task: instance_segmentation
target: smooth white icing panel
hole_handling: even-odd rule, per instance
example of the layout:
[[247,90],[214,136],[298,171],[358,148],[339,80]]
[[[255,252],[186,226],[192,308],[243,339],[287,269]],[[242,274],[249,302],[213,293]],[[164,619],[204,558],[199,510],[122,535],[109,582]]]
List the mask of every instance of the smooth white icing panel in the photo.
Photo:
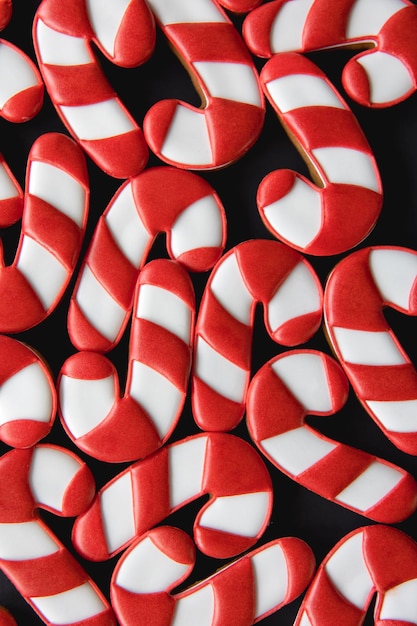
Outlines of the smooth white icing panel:
[[354,185],[363,187],[379,193],[381,192],[380,186],[372,159],[366,154],[358,150],[348,148],[336,147],[325,147],[312,150],[312,153],[322,167],[326,176],[330,182],[334,183]]
[[406,362],[405,358],[399,350],[391,334],[387,332],[378,332],[354,330],[340,327],[334,327],[333,331],[335,339],[344,361],[355,364],[378,366],[381,365],[400,365]]
[[266,86],[271,97],[282,113],[286,113],[295,109],[306,107],[323,106],[344,109],[345,107],[343,103],[336,93],[328,84],[324,78],[307,74],[291,74],[268,82]]
[[220,22],[225,22],[226,19],[212,0],[194,0],[191,2],[188,0],[171,0],[168,2],[165,0],[147,0],[147,2],[156,16],[158,20],[164,24],[187,23]]
[[198,626],[212,626],[214,618],[215,600],[214,592],[211,584],[207,584],[190,595],[178,599],[175,608],[173,617],[170,626],[187,626],[193,624],[198,624]]
[[417,278],[417,256],[410,252],[399,249],[375,249],[370,251],[369,260],[369,264],[371,272],[377,287],[383,299],[404,309],[409,311],[410,295]]
[[255,537],[261,530],[267,517],[270,500],[270,494],[267,492],[256,492],[247,494],[219,497],[204,511],[199,521],[200,526],[238,535],[246,537]]
[[411,579],[400,584],[386,591],[382,601],[380,616],[380,620],[388,620],[410,622],[411,625],[416,620],[417,610],[417,579]]
[[346,35],[348,39],[353,39],[378,34],[385,23],[391,17],[406,6],[402,0],[356,0],[349,13],[346,29]]
[[170,507],[174,508],[180,505],[194,497],[201,492],[203,482],[207,441],[207,437],[201,437],[173,445],[168,449],[169,459],[169,472],[170,478],[169,482],[170,492]]
[[301,353],[297,354],[290,354],[286,357],[275,361],[271,366],[273,370],[295,397],[302,405],[308,411],[329,412],[332,408],[332,403],[328,383],[326,370],[322,359],[318,354]]
[[243,399],[245,386],[248,380],[249,374],[246,370],[241,368],[220,354],[215,350],[202,338],[198,337],[196,349],[195,375],[218,393],[223,396],[235,402],[241,403]]
[[106,610],[104,603],[92,587],[88,581],[78,587],[57,594],[52,596],[42,597],[32,597],[31,600],[48,622],[57,626],[80,622],[96,615]]
[[137,317],[151,322],[165,328],[184,341],[187,345],[190,343],[191,321],[191,310],[181,298],[177,296],[172,292],[157,286],[149,284],[144,284],[140,286],[136,315]]
[[255,554],[251,559],[254,574],[256,591],[255,595],[256,601],[255,614],[255,618],[259,617],[284,602],[287,593],[288,583],[288,572],[287,563],[281,547],[278,545],[273,545]]
[[362,511],[366,511],[375,505],[401,481],[404,476],[397,470],[375,460],[369,467],[356,478],[352,483],[336,496],[336,500]]
[[72,106],[60,106],[60,110],[79,140],[94,140],[103,139],[124,134],[136,129],[131,120],[120,106],[116,98],[111,99],[88,105]]
[[7,43],[0,41],[0,109],[4,106],[10,98],[26,89],[38,85],[38,80],[31,66],[26,59],[21,56],[21,53]]
[[131,474],[128,472],[117,479],[105,489],[101,494],[100,502],[101,512],[106,541],[109,552],[113,552],[129,540],[135,535],[135,528],[133,494],[132,487]]
[[35,500],[58,511],[62,511],[63,501],[66,491],[69,485],[81,468],[81,462],[65,451],[41,446],[35,448],[33,454],[31,462],[28,481]]
[[52,537],[37,521],[28,521],[30,522],[0,523],[0,558],[12,561],[24,561],[48,556],[55,553],[59,550],[59,546]]
[[0,387],[0,425],[16,420],[33,420],[41,422],[48,422],[52,417],[53,397],[49,382],[43,370],[39,364],[35,362],[23,368],[5,381]]
[[223,226],[219,207],[213,196],[209,195],[198,200],[183,210],[173,225],[170,238],[172,252],[175,258],[186,252],[199,248],[208,247],[217,247],[221,246],[223,235]]
[[114,56],[115,41],[125,12],[132,0],[86,0],[86,7],[91,25],[100,43],[110,56]]
[[246,64],[238,63],[214,62],[199,61],[193,63],[196,70],[210,95],[216,98],[222,98],[255,106],[262,107],[262,101],[255,73],[252,67]]
[[270,37],[270,45],[273,52],[295,51],[302,49],[302,44],[304,25],[311,7],[315,0],[295,0],[297,1],[287,2],[282,5],[272,26]]
[[379,104],[394,101],[398,98],[402,98],[407,93],[414,90],[414,80],[407,68],[397,57],[380,51],[376,51],[371,54],[364,55],[356,60],[364,69],[368,77],[370,85],[370,101],[375,104]]
[[200,165],[211,164],[213,160],[210,137],[204,112],[195,110],[179,104],[177,106],[163,144],[161,154],[168,160],[178,163],[190,165]]
[[399,432],[404,433],[417,431],[417,399],[413,400],[393,401],[373,401],[369,400],[365,401],[366,404],[386,429],[393,432]]
[[235,318],[243,324],[249,325],[252,307],[254,302],[252,296],[249,292],[240,271],[237,255],[233,253],[222,259],[220,263],[214,270],[210,287],[211,291],[214,295],[219,303]]
[[83,37],[75,37],[61,33],[49,27],[40,18],[37,23],[36,33],[40,56],[43,63],[47,65],[67,66],[80,65],[85,65],[93,62],[93,58]]

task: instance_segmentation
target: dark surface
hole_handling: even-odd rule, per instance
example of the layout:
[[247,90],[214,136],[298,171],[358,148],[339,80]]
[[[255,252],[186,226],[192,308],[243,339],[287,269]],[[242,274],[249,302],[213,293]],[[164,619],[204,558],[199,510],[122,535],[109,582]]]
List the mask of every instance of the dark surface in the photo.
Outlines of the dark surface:
[[[367,110],[348,101],[366,134],[378,162],[384,187],[384,204],[382,214],[374,230],[362,245],[392,244],[415,248],[417,239],[417,95],[403,103],[387,110]],[[228,223],[228,248],[248,238],[271,238],[258,215],[255,200],[257,185],[268,172],[283,167],[307,173],[305,165],[283,131],[269,105],[265,126],[259,141],[242,160],[224,170],[202,174],[216,189],[226,208]],[[327,501],[299,486],[267,462],[275,488],[275,505],[270,525],[258,545],[283,536],[299,536],[312,547],[319,563],[336,542],[353,529],[372,522]],[[150,106],[161,98],[176,96],[195,104],[199,102],[188,76],[168,47],[162,36],[158,35],[156,51],[150,61],[142,67],[131,70],[121,70],[102,60],[113,85],[140,124]],[[382,434],[351,393],[346,407],[336,416],[309,420],[326,435],[373,453],[399,465],[417,477],[417,459],[397,450]],[[52,131],[66,132],[46,95],[43,111],[33,120],[23,125],[12,125],[0,120],[0,149],[23,187],[26,159],[33,141],[42,133]],[[74,352],[66,331],[66,313],[75,277],[59,307],[43,324],[16,337],[40,351],[56,377],[65,359]],[[38,2],[15,0],[12,21],[2,34],[4,38],[18,45],[34,58],[31,36],[31,24]],[[89,223],[84,250],[94,229],[95,223],[121,182],[107,177],[89,160],[91,203]],[[19,626],[42,624],[1,573],[0,600],[15,616]],[[416,320],[389,312],[389,319],[413,361],[417,361]],[[267,360],[283,350],[268,338],[258,315],[255,332],[253,366],[254,372]],[[341,70],[350,53],[339,51],[310,55],[338,85]],[[107,595],[111,572],[114,566],[113,562],[100,564],[82,563]],[[119,466],[107,465],[78,454],[89,463],[99,487],[121,470]],[[292,625],[300,600],[261,622],[266,626]],[[168,522],[189,530],[201,503],[194,503],[170,518]],[[198,432],[188,403],[172,441]],[[208,576],[223,564],[200,555],[192,581]],[[48,522],[61,539],[70,546],[71,520],[59,520],[48,515]],[[340,257],[322,258],[309,259],[324,284],[326,277]],[[110,355],[116,364],[123,380],[126,369],[128,336]],[[4,232],[7,262],[12,260],[19,233],[19,225]],[[47,440],[74,449],[57,419]],[[417,513],[397,526],[417,540]],[[305,347],[331,352],[321,330]],[[198,296],[202,293],[207,276],[193,276]],[[152,254],[165,256],[163,241],[158,241]],[[249,439],[243,422],[234,433]],[[149,165],[159,165],[159,160],[151,155]],[[1,451],[6,453],[7,447],[1,443]],[[241,19],[234,19],[239,28]],[[373,624],[369,615],[366,623]],[[257,61],[259,69],[264,64]]]

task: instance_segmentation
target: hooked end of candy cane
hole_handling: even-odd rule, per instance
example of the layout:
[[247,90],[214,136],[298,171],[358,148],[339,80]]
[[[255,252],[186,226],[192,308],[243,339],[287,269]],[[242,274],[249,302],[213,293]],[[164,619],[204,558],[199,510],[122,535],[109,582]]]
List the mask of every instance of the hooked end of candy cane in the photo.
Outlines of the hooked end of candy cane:
[[82,557],[95,562],[106,560],[110,557],[104,528],[101,516],[100,501],[96,498],[87,510],[75,520],[72,533],[72,541],[75,548]]
[[34,420],[21,419],[17,419],[2,425],[0,428],[0,440],[12,447],[22,449],[31,447],[48,435],[52,427],[54,420],[54,416],[47,422],[38,422]]
[[244,405],[229,399],[222,395],[194,374],[192,385],[192,395],[193,413],[195,421],[202,430],[207,431],[228,432],[237,426],[243,417],[244,411]]
[[285,600],[285,604],[289,603],[296,599],[306,588],[313,576],[315,571],[315,556],[310,546],[300,539],[293,537],[285,537],[279,540],[279,544],[284,553],[287,564],[288,572],[288,576],[287,591]]
[[414,78],[404,63],[395,56],[375,49],[371,49],[349,60],[342,73],[342,83],[349,96],[358,103],[366,107],[379,108],[389,107],[401,102],[410,96],[416,90]]
[[39,82],[39,83],[16,94],[7,101],[2,108],[1,113],[2,117],[8,121],[14,123],[20,123],[25,122],[35,117],[42,107],[44,91],[43,83]]
[[62,501],[62,515],[66,517],[72,517],[84,512],[92,502],[95,494],[95,482],[92,474],[87,465],[83,464],[73,478],[67,488]]
[[404,472],[402,480],[396,485],[394,489],[390,492],[377,504],[365,512],[365,515],[371,519],[386,524],[398,523],[406,519],[414,513],[417,507],[417,484],[413,477],[409,474]]
[[288,0],[278,0],[260,7],[248,15],[244,21],[242,29],[243,38],[251,52],[257,56],[263,58],[269,58],[273,55],[273,51],[271,47],[271,30],[276,16],[281,5]]
[[[153,51],[155,45],[156,33],[153,16],[146,3],[142,1],[140,2],[131,2],[124,14],[114,42],[114,50],[110,57],[113,63],[122,67],[134,67],[147,61],[150,57]],[[98,9],[102,12],[102,8],[99,3]]]

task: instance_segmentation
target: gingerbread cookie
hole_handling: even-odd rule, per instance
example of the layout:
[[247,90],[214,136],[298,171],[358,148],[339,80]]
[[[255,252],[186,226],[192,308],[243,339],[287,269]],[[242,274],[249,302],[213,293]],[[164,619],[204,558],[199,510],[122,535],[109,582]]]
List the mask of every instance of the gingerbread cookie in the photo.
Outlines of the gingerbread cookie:
[[266,226],[276,237],[305,253],[319,255],[330,255],[342,252],[353,247],[362,241],[374,227],[382,207],[382,186],[378,169],[373,153],[354,115],[323,72],[311,61],[296,53],[278,54],[266,64],[261,73],[261,82],[266,95],[282,124],[309,167],[314,184],[301,175],[289,170],[277,170],[269,174],[261,181],[257,194],[258,209]]
[[140,273],[134,299],[133,316],[130,339],[129,360],[125,394],[120,398],[118,373],[110,360],[97,353],[85,351],[71,356],[63,365],[57,383],[61,419],[67,433],[80,449],[105,462],[123,462],[143,458],[156,450],[168,439],[177,423],[185,402],[191,365],[195,310],[195,298],[192,282],[184,268],[174,261],[161,259],[149,262]]
[[326,0],[274,0],[255,10],[246,18],[243,29],[245,39],[252,52],[262,57],[269,57],[276,53],[292,51],[305,52],[344,47],[365,49],[347,62],[342,75],[343,85],[350,97],[365,106],[384,107],[399,103],[415,92],[417,84],[417,53],[415,43],[417,36],[417,7],[407,0],[341,0],[337,2]]
[[77,349],[106,352],[117,344],[126,326],[133,303],[133,295],[138,275],[145,262],[155,237],[160,233],[166,233],[168,254],[191,271],[205,271],[214,265],[224,249],[226,237],[226,220],[223,205],[212,187],[196,174],[167,167],[157,167],[149,169],[122,185],[99,220],[74,290],[68,316],[68,328],[71,340]]
[[324,307],[326,328],[330,342],[344,369],[361,403],[387,437],[400,449],[410,454],[417,454],[417,424],[416,417],[417,395],[417,372],[384,316],[383,309],[388,306],[407,315],[417,315],[416,292],[417,264],[417,251],[391,246],[375,246],[352,253],[338,264],[330,275],[325,291]]
[[284,353],[266,363],[253,377],[248,391],[247,410],[247,424],[252,438],[263,454],[279,469],[299,483],[318,494],[378,522],[396,523],[410,516],[417,508],[417,484],[410,474],[391,463],[365,452],[326,437],[304,422],[307,415],[331,415],[339,411],[347,400],[348,384],[343,371],[335,361],[324,353],[308,350],[297,350]]
[[290,346],[307,341],[319,327],[321,319],[322,291],[320,283],[312,267],[299,253],[279,242],[266,240],[251,240],[240,244],[223,256],[213,270],[205,289],[201,303],[196,326],[195,357],[192,392],[193,414],[198,425],[205,430],[232,430],[243,417],[251,366],[252,336],[256,303],[263,303],[265,327],[272,339],[281,345]]

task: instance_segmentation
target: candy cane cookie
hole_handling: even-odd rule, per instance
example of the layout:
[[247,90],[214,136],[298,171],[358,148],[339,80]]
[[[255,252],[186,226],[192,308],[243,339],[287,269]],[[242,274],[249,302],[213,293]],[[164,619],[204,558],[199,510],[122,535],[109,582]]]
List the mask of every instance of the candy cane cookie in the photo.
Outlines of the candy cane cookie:
[[89,199],[88,175],[84,156],[78,146],[69,137],[56,133],[49,133],[38,138],[33,145],[29,154],[26,178],[26,191],[20,238],[14,261],[10,266],[6,266],[2,257],[0,263],[0,332],[5,333],[21,332],[40,323],[54,310],[61,298],[74,271],[86,227]]
[[94,496],[94,480],[86,465],[76,455],[58,446],[39,445],[27,450],[13,450],[2,456],[0,462],[0,567],[46,625],[105,626],[115,626],[116,622],[109,604],[85,571],[39,516],[35,509],[42,508],[59,516],[72,517],[84,511]]
[[348,393],[347,379],[339,365],[325,353],[309,350],[296,350],[282,354],[266,363],[253,377],[248,391],[247,408],[247,423],[251,437],[262,453],[279,469],[303,486],[323,497],[376,521],[387,523],[396,523],[410,516],[417,508],[417,484],[409,473],[390,463],[365,452],[326,437],[305,423],[306,415],[330,415],[339,411],[345,403]]
[[335,267],[328,280],[325,292],[324,307],[326,330],[332,347],[345,371],[360,402],[391,442],[404,452],[417,455],[417,371],[384,316],[383,311],[387,306],[408,315],[417,316],[416,292],[417,264],[417,251],[393,246],[375,246],[350,254]]
[[290,346],[306,342],[319,327],[321,319],[322,293],[320,282],[311,266],[298,252],[276,241],[262,240],[251,240],[238,245],[223,256],[213,270],[205,288],[196,324],[195,351],[192,386],[193,413],[196,422],[203,430],[232,430],[243,417],[251,366],[251,347],[256,303],[262,303],[264,307],[264,321],[267,331],[273,340],[285,346]]
[[108,82],[90,45],[95,44],[112,63],[124,67],[131,67],[147,61],[154,47],[155,33],[153,18],[144,0],[125,0],[104,4],[99,0],[74,0],[64,5],[58,0],[43,0],[36,14],[33,27],[33,38],[40,69],[47,89],[53,103],[65,126],[86,152],[104,172],[117,178],[126,178],[136,175],[145,167],[148,157],[148,151],[141,129]]
[[128,467],[100,490],[89,509],[76,520],[73,529],[73,544],[83,557],[95,561],[105,560],[115,555],[172,513],[204,494],[209,494],[210,498],[200,510],[194,523],[194,537],[197,546],[203,553],[216,558],[230,558],[251,547],[263,533],[270,518],[273,494],[270,476],[262,460],[255,450],[244,440],[225,433],[203,433],[163,447],[152,455]]
[[112,577],[111,588],[112,605],[121,626],[134,626],[138,624],[153,623],[165,626],[200,623],[204,626],[233,624],[233,626],[248,626],[273,613],[299,596],[311,580],[315,565],[314,555],[308,545],[296,538],[287,537],[273,541],[249,553],[219,570],[213,575],[179,593],[172,594],[171,590],[186,579],[193,567],[195,560],[195,548],[187,534],[176,528],[166,526],[154,529],[139,539],[119,560]]
[[252,59],[235,27],[221,8],[222,0],[195,0],[191,3],[187,0],[146,0],[152,10],[159,25],[189,73],[202,99],[202,107],[198,108],[179,100],[163,100],[152,106],[144,118],[143,128],[146,139],[153,152],[165,162],[182,168],[199,169],[214,169],[226,166],[242,157],[255,142],[263,126],[265,107],[257,73]]
[[417,52],[415,44],[417,36],[417,7],[409,0],[340,0],[336,3],[328,0],[276,0],[256,9],[247,17],[243,26],[244,37],[251,51],[261,57],[269,57],[276,53],[292,51],[303,52],[344,47],[365,49],[347,62],[342,74],[342,83],[349,96],[362,105],[373,107],[384,107],[399,103],[415,92],[417,84]]
[[176,262],[164,259],[158,259],[147,264],[139,275],[138,286],[135,294],[129,353],[129,361],[125,394],[120,398],[118,372],[109,359],[95,352],[79,352],[67,359],[62,368],[57,383],[61,419],[68,434],[80,449],[105,462],[122,462],[143,458],[156,450],[168,439],[179,419],[186,397],[191,363],[195,310],[195,298],[192,282],[187,272]]
[[314,183],[297,173],[289,170],[277,170],[270,173],[261,181],[257,194],[258,209],[267,228],[277,237],[293,247],[308,254],[331,255],[350,249],[366,237],[375,224],[382,206],[382,187],[377,165],[371,149],[353,113],[323,72],[311,61],[296,53],[282,53],[269,60],[261,72],[261,83],[267,97],[288,134],[308,166]]
[[345,536],[328,554],[319,568],[307,592],[296,619],[294,626],[332,626],[342,622],[344,626],[362,626],[375,593],[374,624],[382,626],[412,626],[417,624],[417,545],[410,537],[393,527],[373,525],[357,529]]
[[49,433],[55,417],[57,402],[54,382],[47,366],[37,353],[28,346],[12,338],[0,335],[0,439],[7,445],[18,448],[24,448],[32,446]]
[[147,170],[123,184],[111,201],[98,223],[73,293],[68,316],[68,328],[71,341],[78,350],[108,351],[118,342],[126,326],[133,302],[133,296],[137,278],[156,236],[161,233],[166,233],[168,254],[191,271],[200,272],[211,268],[220,257],[225,245],[226,233],[226,221],[224,209],[219,198],[210,185],[196,174],[168,167],[156,167]]

